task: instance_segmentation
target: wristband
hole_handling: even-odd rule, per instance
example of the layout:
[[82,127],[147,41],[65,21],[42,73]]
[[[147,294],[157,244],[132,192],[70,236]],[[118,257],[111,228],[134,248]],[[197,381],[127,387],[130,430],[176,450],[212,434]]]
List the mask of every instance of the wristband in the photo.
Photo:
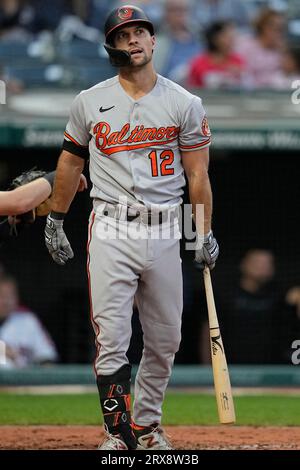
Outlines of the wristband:
[[64,218],[66,214],[61,212],[59,212],[51,211],[50,216],[52,219],[59,220],[64,220]]

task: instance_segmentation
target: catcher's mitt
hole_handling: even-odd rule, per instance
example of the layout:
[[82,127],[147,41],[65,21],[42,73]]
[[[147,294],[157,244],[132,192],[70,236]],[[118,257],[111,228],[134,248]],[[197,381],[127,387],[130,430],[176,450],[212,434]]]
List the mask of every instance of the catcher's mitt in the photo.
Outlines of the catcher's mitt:
[[[36,209],[33,209],[25,213],[16,216],[12,216],[8,218],[9,223],[11,227],[11,235],[17,235],[19,231],[27,225],[34,223],[36,215]],[[9,190],[13,190],[19,187],[27,184],[33,181],[46,175],[46,171],[39,170],[35,167],[25,172],[13,179],[9,187]]]
[[12,190],[24,185],[44,176],[45,176],[46,172],[41,170],[37,170],[36,167],[32,168],[32,169],[22,173],[22,174],[13,179],[10,185],[9,190]]

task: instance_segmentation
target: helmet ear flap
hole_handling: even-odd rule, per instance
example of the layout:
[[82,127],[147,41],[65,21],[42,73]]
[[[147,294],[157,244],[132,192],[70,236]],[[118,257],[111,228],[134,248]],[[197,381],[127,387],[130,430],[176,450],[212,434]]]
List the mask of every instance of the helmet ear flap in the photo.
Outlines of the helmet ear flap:
[[104,47],[108,54],[112,65],[117,67],[121,67],[130,65],[131,61],[131,57],[129,53],[130,52],[124,51],[126,50],[117,49],[106,43],[105,42]]

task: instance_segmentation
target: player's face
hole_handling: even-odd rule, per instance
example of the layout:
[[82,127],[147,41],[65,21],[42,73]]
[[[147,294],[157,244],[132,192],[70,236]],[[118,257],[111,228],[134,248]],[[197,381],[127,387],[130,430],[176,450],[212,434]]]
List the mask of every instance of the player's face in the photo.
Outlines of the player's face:
[[271,280],[275,273],[274,258],[272,253],[266,250],[254,250],[248,254],[243,261],[241,266],[243,274],[259,283],[263,284]]
[[139,67],[147,64],[152,60],[153,49],[155,45],[155,37],[151,35],[147,28],[140,25],[133,25],[135,26],[125,27],[116,32],[114,40],[114,44],[116,48],[125,50],[129,52],[131,56],[131,65],[135,67]]

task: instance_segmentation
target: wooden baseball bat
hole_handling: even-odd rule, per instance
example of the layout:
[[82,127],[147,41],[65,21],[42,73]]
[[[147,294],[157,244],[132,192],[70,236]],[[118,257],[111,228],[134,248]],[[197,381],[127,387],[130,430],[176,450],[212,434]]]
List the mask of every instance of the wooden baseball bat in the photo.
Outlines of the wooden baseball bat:
[[209,323],[211,352],[214,382],[219,418],[220,424],[232,424],[236,420],[233,400],[230,380],[225,353],[218,321],[213,292],[209,267],[206,266],[203,272],[207,303]]

